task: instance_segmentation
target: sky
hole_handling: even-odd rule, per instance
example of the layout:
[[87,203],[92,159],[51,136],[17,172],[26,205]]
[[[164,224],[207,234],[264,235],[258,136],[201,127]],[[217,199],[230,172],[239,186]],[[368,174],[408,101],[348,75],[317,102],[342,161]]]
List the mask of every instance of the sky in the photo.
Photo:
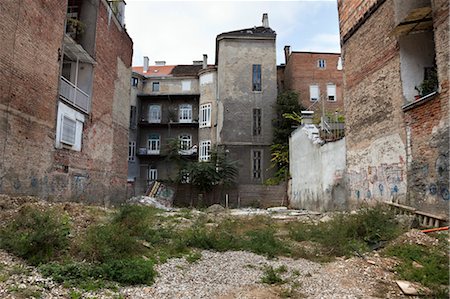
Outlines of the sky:
[[215,58],[215,39],[220,33],[257,26],[261,26],[262,14],[268,13],[270,27],[276,31],[277,64],[284,63],[284,45],[290,45],[292,51],[340,52],[337,6],[337,0],[269,1],[182,1],[126,0],[125,23],[127,31],[134,43],[133,66],[143,66],[143,56],[148,56],[152,66],[155,61],[166,61],[166,65],[183,64],[191,64],[195,60],[203,60],[203,54],[208,54],[208,63],[213,65]]

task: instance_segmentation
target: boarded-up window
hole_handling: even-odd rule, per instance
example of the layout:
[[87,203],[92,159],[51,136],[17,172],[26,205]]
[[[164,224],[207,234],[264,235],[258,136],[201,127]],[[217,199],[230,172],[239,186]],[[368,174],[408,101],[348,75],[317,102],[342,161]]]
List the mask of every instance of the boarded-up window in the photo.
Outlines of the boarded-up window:
[[319,98],[319,86],[315,84],[314,85],[310,85],[310,101],[317,101]]
[[76,121],[64,115],[63,114],[62,123],[61,138],[61,142],[71,145],[75,145],[76,131]]
[[253,109],[253,136],[257,136],[261,135],[261,109],[257,108],[258,109]]

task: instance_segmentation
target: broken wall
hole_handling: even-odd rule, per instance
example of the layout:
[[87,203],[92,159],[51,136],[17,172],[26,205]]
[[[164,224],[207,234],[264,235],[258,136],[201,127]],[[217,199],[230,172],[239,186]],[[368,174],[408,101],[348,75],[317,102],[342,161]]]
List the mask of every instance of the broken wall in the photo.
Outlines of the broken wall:
[[308,137],[304,130],[301,128],[293,132],[289,140],[290,155],[289,160],[289,167],[291,178],[291,185],[289,195],[290,206],[295,208],[312,210],[317,211],[342,210],[348,208],[348,197],[344,178],[346,165],[345,152],[345,138],[338,141],[327,143],[322,146],[319,144],[314,144]]

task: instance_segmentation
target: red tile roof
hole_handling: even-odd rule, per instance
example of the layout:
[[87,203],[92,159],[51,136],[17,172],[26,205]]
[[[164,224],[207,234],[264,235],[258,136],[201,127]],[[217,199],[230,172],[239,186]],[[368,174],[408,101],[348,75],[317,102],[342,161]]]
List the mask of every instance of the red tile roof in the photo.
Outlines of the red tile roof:
[[167,65],[163,66],[149,66],[148,70],[145,74],[143,71],[143,67],[141,66],[135,67],[137,66],[132,67],[133,71],[142,75],[150,77],[154,76],[157,77],[166,76],[170,75],[172,71],[175,66],[171,65]]

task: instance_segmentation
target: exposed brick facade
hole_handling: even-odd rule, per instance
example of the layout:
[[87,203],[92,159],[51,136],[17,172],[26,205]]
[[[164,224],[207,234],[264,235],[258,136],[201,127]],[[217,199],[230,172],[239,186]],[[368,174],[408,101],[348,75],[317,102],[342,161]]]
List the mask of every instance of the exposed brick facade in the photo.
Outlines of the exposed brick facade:
[[90,113],[86,114],[83,126],[81,151],[55,148],[56,129],[59,94],[58,86],[60,79],[61,54],[67,5],[66,1],[26,1],[13,0],[0,2],[1,18],[0,22],[2,45],[0,49],[0,90],[1,94],[0,109],[0,148],[1,152],[0,171],[0,192],[12,194],[30,194],[56,200],[70,200],[92,202],[107,204],[125,199],[127,168],[128,113],[121,108],[129,109],[129,79],[131,72],[132,42],[129,36],[113,18],[108,21],[108,6],[104,0],[95,1],[97,9],[95,55]]
[[[322,111],[322,102],[318,102],[313,106],[314,102],[310,100],[310,85],[318,85],[321,99],[324,99],[324,107],[326,112],[333,113],[337,111],[343,113],[344,101],[342,90],[343,80],[343,71],[337,69],[340,53],[327,53],[305,52],[291,52],[287,58],[284,74],[284,89],[298,91],[300,104],[305,108],[311,107],[311,110],[318,111]],[[336,101],[330,101],[327,98],[327,84],[334,84],[336,87]],[[318,60],[325,60],[325,68],[318,68]]]
[[437,95],[415,101],[404,96],[405,80],[405,60],[402,54],[401,38],[392,33],[398,24],[396,9],[403,9],[400,0],[359,1],[347,1],[343,0],[338,3],[345,72],[344,77],[345,109],[347,129],[346,133],[348,185],[352,202],[383,200],[393,200],[430,213],[448,215],[449,183],[449,153],[448,66],[449,54],[448,1],[443,0],[425,1],[417,1],[417,7],[430,7],[432,11],[434,44],[439,89]]

